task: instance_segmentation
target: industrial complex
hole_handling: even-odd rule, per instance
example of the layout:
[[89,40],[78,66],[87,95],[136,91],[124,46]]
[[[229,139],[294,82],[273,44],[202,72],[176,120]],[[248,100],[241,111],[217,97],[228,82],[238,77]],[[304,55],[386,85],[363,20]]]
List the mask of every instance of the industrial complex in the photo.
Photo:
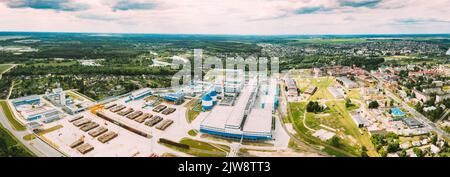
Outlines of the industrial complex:
[[[6,101],[15,117],[30,130],[29,138],[38,138],[65,156],[80,157],[115,156],[139,157],[176,156],[227,156],[231,157],[245,154],[249,156],[256,155],[251,153],[275,154],[279,155],[292,153],[292,137],[296,138],[299,131],[319,145],[325,148],[336,147],[333,143],[342,143],[338,146],[367,147],[367,151],[372,157],[381,155],[370,142],[371,137],[384,136],[390,133],[402,137],[402,149],[411,151],[411,147],[428,147],[431,132],[429,127],[414,110],[410,110],[394,96],[385,94],[389,90],[383,90],[381,81],[375,82],[367,72],[361,72],[360,68],[334,67],[332,68],[314,68],[312,72],[302,70],[289,72],[276,76],[269,76],[259,73],[246,72],[234,69],[213,69],[206,73],[203,80],[195,80],[188,84],[173,88],[143,88],[118,96],[96,101],[74,90],[53,89],[42,95],[33,95]],[[414,101],[427,98],[418,91]],[[342,152],[349,156],[359,153],[358,147],[355,151]],[[423,111],[433,111],[437,107],[425,107]],[[317,156],[322,156],[321,150],[313,149]],[[422,141],[417,141],[412,137],[418,137]],[[406,141],[411,141],[414,145],[410,146]],[[247,151],[252,148],[257,150]],[[426,89],[423,94],[428,93]]]
[[[205,81],[194,81],[193,84],[184,86],[177,89],[158,89],[144,88],[116,97],[109,98],[101,101],[95,101],[73,90],[54,89],[42,95],[34,95],[11,100],[9,103],[21,123],[26,124],[35,136],[67,156],[153,156],[169,152],[175,154],[180,153],[168,147],[162,142],[179,142],[185,137],[189,137],[188,132],[195,131],[202,135],[240,142],[267,142],[274,143],[276,136],[276,120],[274,114],[278,108],[280,92],[278,78],[256,74],[245,75],[242,70],[212,70],[209,75],[212,79]],[[192,111],[198,112],[198,118],[193,122],[189,122],[186,117]]]
[[[270,79],[260,80],[259,76],[254,76],[245,81],[242,75],[232,78],[220,78],[226,81],[220,81],[225,84],[202,96],[202,107],[206,110],[210,110],[206,119],[200,124],[200,132],[215,135],[222,137],[235,139],[258,140],[271,140],[274,127],[274,119],[272,115],[278,106],[278,101],[279,91],[278,84],[276,79]],[[221,99],[217,99],[218,94]],[[222,90],[219,93],[216,90]]]

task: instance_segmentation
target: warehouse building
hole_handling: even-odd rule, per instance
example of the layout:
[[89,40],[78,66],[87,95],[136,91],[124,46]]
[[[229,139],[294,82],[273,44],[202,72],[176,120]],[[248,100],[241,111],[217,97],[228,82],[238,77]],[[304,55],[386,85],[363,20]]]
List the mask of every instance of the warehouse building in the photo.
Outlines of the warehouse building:
[[62,114],[62,113],[55,108],[53,108],[46,106],[41,106],[43,107],[39,107],[32,109],[19,112],[21,113],[21,114],[27,121],[42,120],[47,123],[54,120],[59,119]]
[[285,80],[285,82],[287,89],[287,95],[290,97],[297,97],[299,95],[297,86],[295,80],[289,77],[288,76]]
[[369,122],[364,118],[361,116],[360,112],[356,111],[351,113],[351,117],[355,124],[360,128],[369,126]]
[[41,100],[40,96],[38,95],[32,95],[30,96],[19,98],[12,100],[12,103],[15,107],[23,105],[33,105],[40,104]]
[[335,79],[337,80],[336,81],[348,89],[358,88],[360,86],[357,83],[351,80],[346,77],[339,77]]
[[129,101],[142,99],[148,96],[152,95],[152,90],[149,88],[144,88],[140,89],[131,93],[131,95],[130,95],[128,100],[125,102],[129,102]]
[[185,94],[182,92],[178,92],[174,93],[168,93],[163,95],[162,97],[167,101],[174,102],[172,103],[178,104],[182,104],[184,102]]
[[402,120],[408,127],[412,129],[419,128],[423,127],[424,125],[417,120],[413,118],[403,118]]
[[[224,138],[235,139],[241,139],[253,141],[259,141],[272,140],[273,126],[274,119],[272,115],[278,104],[277,79],[269,79],[264,82],[259,82],[256,76],[248,80],[248,82],[239,92],[238,96],[232,101],[226,99],[227,102],[233,102],[233,104],[222,104],[220,103],[211,108],[211,111],[206,118],[202,122],[200,126],[200,132]],[[207,99],[212,101],[211,95]],[[234,97],[226,97],[230,99]]]
[[334,96],[334,98],[338,99],[342,99],[345,98],[345,95],[339,90],[335,87],[328,87],[328,91]]
[[317,91],[317,87],[313,85],[310,85],[306,90],[304,93],[304,94],[313,95],[315,95],[313,94]]

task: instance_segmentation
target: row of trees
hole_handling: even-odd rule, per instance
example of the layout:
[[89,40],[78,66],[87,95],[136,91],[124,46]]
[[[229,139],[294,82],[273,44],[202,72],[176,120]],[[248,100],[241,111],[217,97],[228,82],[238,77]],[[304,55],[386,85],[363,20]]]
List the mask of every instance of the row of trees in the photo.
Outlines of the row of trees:
[[167,67],[98,67],[71,65],[73,66],[37,66],[31,65],[33,66],[19,66],[7,73],[7,75],[15,76],[30,75],[45,75],[49,74],[62,75],[80,75],[82,74],[93,75],[97,74],[102,75],[129,75],[127,76],[136,75],[150,75],[169,76],[173,75],[177,72]]

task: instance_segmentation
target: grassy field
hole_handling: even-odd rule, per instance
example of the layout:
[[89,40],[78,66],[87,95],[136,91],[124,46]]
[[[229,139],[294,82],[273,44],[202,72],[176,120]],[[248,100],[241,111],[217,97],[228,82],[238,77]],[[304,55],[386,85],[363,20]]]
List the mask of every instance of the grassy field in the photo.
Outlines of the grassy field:
[[[63,128],[63,126],[61,125],[58,125],[54,126],[50,128],[44,130],[37,133],[35,133],[39,136],[45,135],[46,134],[57,130],[61,128]],[[31,140],[35,139],[36,138],[34,134],[28,134],[24,136],[23,139],[28,141]]]
[[165,144],[164,145],[168,147],[184,153],[192,155],[198,157],[225,157],[230,150],[229,146],[213,144],[195,140],[188,138],[184,138],[179,142],[190,146],[190,148],[189,149],[185,149],[174,146],[173,145]]
[[178,157],[176,155],[169,153],[165,153],[160,156],[162,157]]
[[328,91],[328,87],[332,86],[334,79],[332,78],[316,78],[318,79],[313,79],[311,80],[311,84],[315,85],[317,88],[317,89],[316,93],[312,96],[311,95],[310,100],[329,99],[334,99],[333,95]]
[[288,109],[289,115],[290,118],[294,128],[295,129],[297,133],[295,136],[300,139],[306,143],[316,147],[317,148],[328,154],[340,157],[353,156],[358,156],[358,154],[350,152],[340,149],[320,140],[319,138],[312,136],[312,132],[310,131],[304,126],[303,121],[303,117],[306,107],[307,102],[301,102],[297,103],[289,103]]
[[89,100],[93,102],[95,102],[95,100],[83,94],[73,90],[71,90],[66,93],[70,96],[79,99],[77,98],[81,97],[85,99]]
[[193,130],[189,130],[188,133],[190,136],[196,136],[198,134],[196,130],[192,129]]
[[378,156],[377,152],[376,152],[370,139],[370,136],[365,132],[362,136],[359,129],[353,121],[346,107],[345,106],[345,102],[343,101],[330,101],[326,103],[330,109],[336,117],[340,122],[345,131],[344,133],[351,136],[356,139],[356,140],[361,146],[365,146],[368,150],[368,154],[371,156]]
[[14,65],[4,64],[0,64],[0,74],[12,67]]
[[19,141],[8,131],[3,127],[0,124],[0,157],[31,157],[36,156],[35,154],[28,149]]
[[443,89],[445,91],[450,91],[450,86],[444,86]]
[[186,114],[187,118],[187,119],[189,123],[195,120],[195,119],[200,113],[201,112],[197,111],[191,109],[196,105],[199,100],[198,99],[194,99],[190,101],[184,106],[187,108],[188,108],[187,115]]
[[347,94],[347,98],[351,99],[355,99],[360,100],[362,99],[362,97],[360,93],[360,89],[354,89],[350,90]]
[[15,119],[13,114],[10,109],[6,101],[0,101],[0,105],[6,117],[9,121],[15,130],[22,131],[23,131],[27,128]]

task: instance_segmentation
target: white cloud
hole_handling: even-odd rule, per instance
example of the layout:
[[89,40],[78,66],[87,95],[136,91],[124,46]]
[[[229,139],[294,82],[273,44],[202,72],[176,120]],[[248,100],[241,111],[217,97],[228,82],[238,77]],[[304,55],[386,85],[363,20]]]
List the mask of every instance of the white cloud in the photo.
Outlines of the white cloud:
[[[15,0],[0,0],[0,16],[8,18],[0,18],[0,31],[46,31],[99,32],[152,33],[176,33],[239,34],[342,34],[365,33],[448,33],[450,29],[450,24],[445,22],[450,21],[450,0],[435,0],[431,1],[421,0],[292,0],[198,0],[93,0],[69,0],[65,2],[72,4],[82,4],[84,8],[80,10],[56,10],[49,8],[12,8],[8,4]],[[416,21],[421,23],[406,23]],[[403,22],[400,26],[397,22]]]

